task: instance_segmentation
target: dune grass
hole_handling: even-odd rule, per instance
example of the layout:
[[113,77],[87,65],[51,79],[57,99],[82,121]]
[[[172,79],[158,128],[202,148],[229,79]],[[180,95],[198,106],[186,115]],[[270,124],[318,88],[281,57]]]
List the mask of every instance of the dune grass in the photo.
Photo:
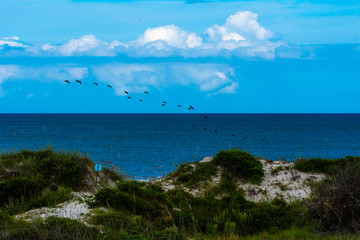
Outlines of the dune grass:
[[[178,170],[168,175],[166,179],[173,179],[176,186],[174,190],[164,191],[158,181],[144,182],[128,180],[108,169],[103,171],[101,177],[111,179],[117,183],[113,188],[104,184],[98,189],[94,188],[94,163],[88,158],[72,152],[56,152],[50,148],[38,151],[24,151],[0,155],[0,239],[175,239],[338,239],[340,232],[350,229],[339,228],[334,231],[328,226],[320,225],[319,221],[323,222],[313,210],[323,210],[320,195],[328,197],[326,201],[334,204],[340,201],[329,201],[337,196],[322,193],[327,190],[324,183],[335,184],[336,176],[341,176],[342,186],[350,186],[360,174],[360,170],[344,171],[342,176],[330,170],[325,181],[314,186],[314,192],[318,188],[321,194],[307,200],[287,202],[280,198],[258,203],[247,201],[242,190],[237,187],[236,183],[239,178],[254,183],[259,183],[263,177],[263,170],[259,168],[258,160],[238,150],[222,151],[212,161],[204,163],[185,163],[179,166]],[[94,211],[86,219],[86,224],[80,221],[54,217],[33,220],[29,222],[14,218],[15,214],[22,213],[31,209],[46,206],[52,206],[70,199],[72,191],[84,191],[90,189],[94,190],[94,198],[87,201]],[[220,174],[219,184],[208,189],[200,196],[193,196],[181,186],[192,188],[201,187],[200,182],[209,181],[215,174]],[[298,163],[298,167],[306,171],[327,171],[315,159]],[[343,167],[356,162],[356,158],[347,158],[336,163]],[[354,239],[356,232],[352,234],[342,235],[342,239]],[[246,167],[252,169],[252,173],[246,172]],[[319,226],[325,234],[319,235]],[[346,173],[355,177],[345,178]],[[329,166],[335,164],[326,162]]]

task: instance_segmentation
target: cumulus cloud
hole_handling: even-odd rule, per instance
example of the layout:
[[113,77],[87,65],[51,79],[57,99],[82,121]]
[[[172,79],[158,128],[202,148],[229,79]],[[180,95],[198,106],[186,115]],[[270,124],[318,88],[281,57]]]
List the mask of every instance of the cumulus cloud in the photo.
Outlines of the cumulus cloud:
[[133,92],[141,92],[149,90],[150,86],[159,89],[174,85],[181,86],[196,86],[200,91],[207,92],[219,89],[220,88],[225,85],[233,82],[233,69],[223,64],[209,64],[205,63],[201,64],[187,63],[148,64],[134,64],[112,63],[94,67],[92,70],[92,74],[101,82],[109,83],[114,87],[116,95],[124,95],[124,90],[129,90]]
[[12,48],[24,48],[26,54],[52,56],[109,56],[126,55],[130,57],[206,57],[208,56],[227,57],[231,56],[239,58],[264,58],[271,59],[277,57],[276,53],[276,49],[287,44],[286,42],[273,39],[273,33],[261,25],[258,20],[258,15],[249,11],[240,11],[228,17],[223,25],[214,25],[200,32],[189,32],[173,24],[148,28],[138,39],[127,42],[123,42],[116,40],[109,42],[102,41],[98,39],[93,35],[85,35],[76,39],[72,39],[65,43],[56,45],[48,43],[39,46],[20,42],[18,37],[4,38],[0,40],[0,54],[2,54],[1,47],[6,46]]

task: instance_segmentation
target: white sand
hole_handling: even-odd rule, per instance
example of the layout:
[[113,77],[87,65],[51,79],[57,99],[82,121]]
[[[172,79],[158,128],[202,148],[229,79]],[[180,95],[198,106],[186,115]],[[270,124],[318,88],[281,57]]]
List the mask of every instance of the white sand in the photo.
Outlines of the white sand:
[[84,202],[87,198],[92,196],[91,193],[81,193],[75,192],[71,195],[73,195],[73,199],[69,201],[60,204],[53,208],[45,207],[31,210],[23,214],[17,215],[14,217],[19,219],[19,218],[27,220],[31,220],[37,217],[47,218],[51,216],[74,219],[79,220],[84,220],[85,216],[90,212],[88,205]]
[[[292,168],[294,163],[290,163],[282,161],[274,161],[260,160],[263,165],[264,173],[264,177],[262,183],[259,185],[254,184],[244,181],[238,181],[238,189],[245,191],[245,198],[250,201],[258,202],[264,200],[271,200],[277,197],[282,198],[287,201],[292,201],[298,199],[308,198],[311,192],[309,185],[309,183],[319,181],[324,178],[324,174],[314,174],[304,173]],[[221,168],[219,167],[216,175],[214,175],[210,181],[199,184],[205,187],[191,190],[183,186],[184,189],[195,196],[201,196],[208,187],[218,185],[220,182],[221,176]],[[165,179],[160,181],[161,187],[166,191],[176,188],[171,179]],[[280,166],[284,169],[274,174],[271,173],[272,170]],[[211,161],[213,157],[207,157],[199,162],[203,163]]]

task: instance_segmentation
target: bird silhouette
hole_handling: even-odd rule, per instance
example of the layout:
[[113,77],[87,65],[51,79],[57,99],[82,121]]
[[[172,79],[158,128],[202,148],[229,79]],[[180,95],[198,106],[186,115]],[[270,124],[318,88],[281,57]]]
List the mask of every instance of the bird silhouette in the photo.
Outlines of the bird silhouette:
[[76,82],[80,83],[82,86],[82,82],[80,80],[76,80]]
[[206,131],[208,129],[206,128],[202,128]]
[[107,85],[107,87],[112,88],[112,86],[111,85]]
[[140,99],[138,100],[141,102],[144,100]]
[[190,108],[193,109],[195,108],[190,105],[189,109]]
[[209,117],[205,116],[203,117],[206,119]]
[[217,133],[217,130],[214,130],[214,133]]
[[144,91],[145,94],[149,94],[149,92],[148,91]]
[[69,84],[70,84],[69,80],[65,80],[64,82],[68,83]]
[[124,94],[129,94],[129,92],[127,91],[123,91],[126,93]]
[[98,83],[94,82],[93,84],[97,86],[98,86]]
[[235,134],[232,134],[233,137],[235,137]]
[[129,99],[131,99],[131,97],[126,97]]
[[167,105],[163,103],[162,106],[166,106]]
[[167,102],[165,101],[162,102],[165,104],[167,104]]
[[176,105],[179,107],[181,107],[181,105]]

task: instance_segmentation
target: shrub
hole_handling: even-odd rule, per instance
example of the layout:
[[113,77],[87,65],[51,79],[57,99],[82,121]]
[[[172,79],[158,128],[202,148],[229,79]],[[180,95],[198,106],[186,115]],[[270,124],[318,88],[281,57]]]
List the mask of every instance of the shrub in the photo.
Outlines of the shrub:
[[319,227],[324,230],[331,231],[350,231],[356,233],[360,232],[360,164],[356,158],[348,157],[345,163],[345,159],[340,161],[335,171],[323,181],[316,184],[312,187],[312,200],[307,202],[307,204],[310,213],[313,218],[320,220]]
[[213,160],[216,165],[219,165],[225,169],[229,172],[234,176],[248,180],[254,183],[260,183],[264,175],[263,167],[260,161],[250,154],[246,152],[235,149],[225,151],[221,151],[215,155]]
[[32,196],[40,194],[41,191],[44,186],[44,182],[38,179],[32,179],[24,177],[16,177],[18,178],[13,177],[2,182],[0,182],[0,206],[8,203],[10,199],[13,200],[18,200],[22,198],[26,200],[31,198]]
[[294,165],[294,169],[296,169],[303,172],[318,173],[324,173],[328,174],[331,173],[332,169],[338,164],[338,160],[334,160],[319,158],[313,158],[309,159],[300,159],[295,161]]
[[220,178],[219,188],[223,191],[227,193],[230,193],[236,191],[237,187],[236,183],[236,179],[226,170],[224,169],[221,174],[221,180]]
[[176,181],[176,183],[181,184],[185,184],[185,186],[190,188],[198,186],[198,185],[201,181],[205,181],[211,179],[212,176],[216,174],[217,170],[217,166],[212,162],[208,162],[204,163],[197,162],[193,164],[195,165],[195,170],[193,170],[193,167],[189,165],[181,165],[177,172],[178,177]]
[[152,185],[145,187],[144,184],[136,181],[126,181],[119,184],[117,188],[109,188],[103,189],[97,192],[95,196],[95,205],[108,206],[118,210],[124,211],[138,215],[140,215],[146,218],[154,219],[160,216],[164,211],[165,205],[171,208],[170,204],[167,199],[162,189],[156,186],[152,186]]

